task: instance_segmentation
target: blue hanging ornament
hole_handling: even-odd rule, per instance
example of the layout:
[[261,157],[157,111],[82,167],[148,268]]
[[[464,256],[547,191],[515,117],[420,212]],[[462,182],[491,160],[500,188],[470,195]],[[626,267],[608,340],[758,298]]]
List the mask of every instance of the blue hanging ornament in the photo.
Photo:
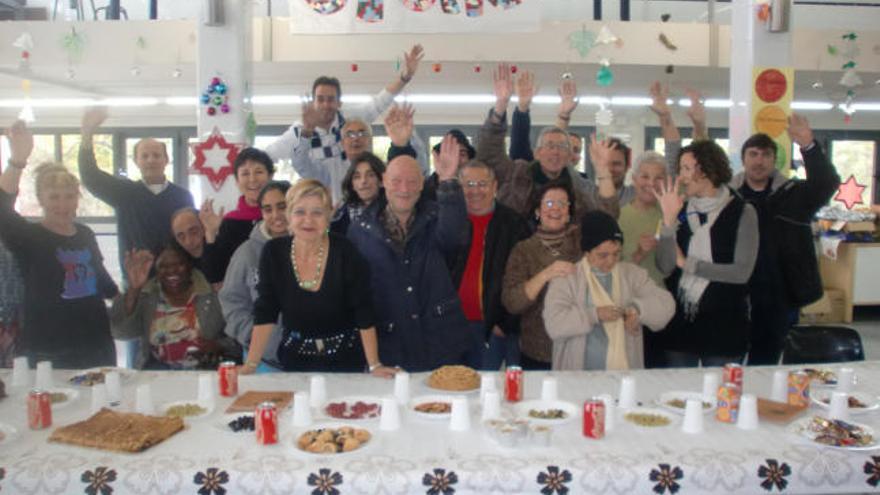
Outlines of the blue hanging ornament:
[[596,81],[599,86],[606,87],[610,86],[612,84],[614,79],[613,74],[609,66],[603,65],[599,68],[596,74]]
[[207,93],[203,93],[200,98],[201,103],[203,104],[207,104],[209,103],[211,98],[209,94]]
[[224,83],[220,83],[215,85],[214,86],[214,91],[218,94],[223,95],[226,93],[227,89],[226,85]]

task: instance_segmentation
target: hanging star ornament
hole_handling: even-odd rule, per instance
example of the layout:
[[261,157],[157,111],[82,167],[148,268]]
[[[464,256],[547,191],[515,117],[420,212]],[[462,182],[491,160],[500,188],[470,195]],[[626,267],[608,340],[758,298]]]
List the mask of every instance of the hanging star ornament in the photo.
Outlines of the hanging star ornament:
[[847,209],[851,210],[854,205],[859,204],[864,204],[862,197],[863,192],[866,188],[866,186],[857,183],[853,175],[851,175],[845,182],[840,184],[839,188],[834,200],[837,201],[843,202]]
[[596,35],[592,31],[588,31],[585,26],[578,31],[572,32],[569,36],[569,47],[577,51],[581,58],[586,58],[594,46],[596,41]]
[[192,170],[205,176],[211,184],[215,191],[219,191],[225,181],[233,172],[233,163],[243,145],[241,144],[228,142],[216,126],[205,141],[190,145],[195,158],[192,165]]

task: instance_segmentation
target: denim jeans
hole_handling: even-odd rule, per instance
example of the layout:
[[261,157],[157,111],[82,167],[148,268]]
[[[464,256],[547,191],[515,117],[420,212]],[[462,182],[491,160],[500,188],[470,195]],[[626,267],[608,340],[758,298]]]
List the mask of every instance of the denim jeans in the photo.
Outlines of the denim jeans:
[[482,369],[496,371],[500,369],[503,364],[507,366],[520,364],[520,354],[518,340],[519,336],[515,335],[500,337],[492,333],[489,339],[488,346],[484,355],[484,359],[482,365]]
[[742,364],[744,359],[744,355],[732,355],[726,356],[706,355],[677,351],[672,351],[668,350],[664,352],[667,367],[673,368],[684,367],[698,367],[701,363],[703,367],[716,367],[723,366],[729,363],[737,363]]

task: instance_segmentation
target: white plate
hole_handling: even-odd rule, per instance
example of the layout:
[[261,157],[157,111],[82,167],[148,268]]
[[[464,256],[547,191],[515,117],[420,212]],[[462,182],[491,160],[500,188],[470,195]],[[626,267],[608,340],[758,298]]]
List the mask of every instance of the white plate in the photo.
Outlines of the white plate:
[[[449,419],[451,415],[451,405],[453,400],[453,396],[445,395],[422,395],[411,400],[407,407],[409,412],[415,416],[423,419],[434,420],[442,420]],[[446,413],[426,413],[415,410],[415,406],[428,402],[448,402],[450,405],[450,412]]]
[[54,387],[47,390],[47,392],[52,393],[63,393],[67,395],[67,399],[64,401],[52,404],[52,409],[58,409],[67,407],[76,400],[79,396],[79,391],[72,388],[66,388]]
[[127,368],[113,367],[97,367],[80,371],[75,373],[68,378],[67,383],[71,385],[85,387],[89,387],[93,386],[73,382],[74,378],[85,375],[87,373],[92,373],[99,372],[106,373],[111,371],[115,371],[119,373],[121,381],[126,382],[131,380],[134,376],[136,372],[133,370]]
[[[288,440],[295,452],[311,458],[318,457],[326,457],[335,458],[341,456],[348,457],[359,454],[371,448],[377,441],[375,431],[369,428],[365,428],[357,424],[342,422],[330,422],[326,423],[320,423],[304,428],[299,429],[293,434],[292,439]],[[339,428],[345,426],[366,430],[370,433],[371,437],[369,441],[362,445],[357,449],[347,452],[341,452],[332,454],[328,453],[312,453],[301,449],[297,446],[297,442],[300,436],[307,431],[329,428]]]
[[[575,419],[578,415],[578,407],[572,403],[558,400],[554,401],[531,400],[519,402],[514,405],[514,411],[517,418],[527,420],[531,423],[547,425],[557,425],[567,423]],[[545,419],[532,417],[528,414],[530,410],[549,410],[551,409],[560,409],[565,413],[565,417],[558,419]]]
[[[803,368],[792,370],[793,371],[806,371],[807,369],[811,369],[821,371],[827,371],[833,373],[833,378],[828,381],[817,379],[812,379],[810,383],[811,387],[820,388],[836,388],[838,371],[828,367],[815,367],[807,366]],[[852,385],[857,384],[858,379],[856,374],[854,372]]]
[[12,442],[18,435],[18,430],[14,427],[10,425],[4,423],[0,423],[0,434],[3,438],[0,441],[0,445],[5,445]]
[[[362,421],[378,419],[381,413],[381,398],[370,396],[344,396],[332,400],[328,400],[320,409],[321,414],[333,421]],[[343,418],[331,416],[326,410],[329,405],[335,403],[341,403],[343,402],[347,404],[346,411],[348,412],[355,403],[361,402],[378,406],[374,416],[359,418]]]
[[211,414],[214,410],[214,403],[206,404],[202,404],[195,400],[180,400],[163,404],[158,410],[160,411],[162,415],[166,415],[168,409],[174,406],[189,404],[196,404],[205,409],[205,412],[197,415],[187,416],[182,417],[185,420],[195,420],[204,418]]
[[[850,392],[848,394],[866,405],[866,407],[862,408],[849,407],[848,409],[850,414],[863,414],[880,408],[880,402],[876,396],[862,392]],[[811,401],[823,409],[827,409],[831,406],[825,401],[829,401],[834,390],[830,389],[818,389],[811,392]]]
[[427,388],[432,391],[437,393],[459,395],[477,393],[480,389],[479,384],[476,388],[468,390],[448,390],[432,387],[429,383],[429,376],[424,379],[424,383]]
[[704,403],[703,412],[706,414],[710,413],[716,409],[717,405],[715,401],[711,400],[706,400],[701,393],[689,391],[671,391],[661,394],[656,401],[658,406],[666,410],[682,415],[686,412],[684,407],[678,408],[667,403],[673,400],[678,399],[686,402],[689,399],[696,399],[711,405],[707,408]]
[[866,432],[873,436],[873,443],[869,445],[848,447],[844,446],[836,446],[815,442],[814,439],[818,434],[808,429],[808,426],[813,418],[811,417],[804,417],[788,425],[788,431],[815,446],[840,450],[857,451],[867,451],[880,449],[880,444],[873,428],[863,424],[851,422],[847,422],[861,428]]
[[[679,414],[674,414],[666,410],[658,408],[653,408],[638,407],[627,410],[622,410],[620,413],[622,422],[640,429],[655,429],[668,428],[677,424],[681,418]],[[649,414],[662,416],[668,419],[669,421],[668,425],[658,426],[648,426],[638,425],[625,417],[629,414]]]

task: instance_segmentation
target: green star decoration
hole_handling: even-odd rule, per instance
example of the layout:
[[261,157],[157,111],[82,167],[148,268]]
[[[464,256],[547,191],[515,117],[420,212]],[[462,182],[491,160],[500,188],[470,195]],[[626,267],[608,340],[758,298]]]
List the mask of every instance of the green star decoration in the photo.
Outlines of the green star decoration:
[[827,45],[827,53],[831,56],[836,56],[837,54],[837,49],[835,46],[831,45]]
[[569,35],[569,47],[577,50],[579,54],[582,58],[586,58],[589,53],[595,44],[596,34],[583,28],[579,31],[574,32]]
[[68,56],[72,59],[79,59],[81,56],[84,48],[85,42],[84,36],[76,31],[74,27],[71,27],[71,32],[63,36],[62,43],[63,48],[68,52]]

